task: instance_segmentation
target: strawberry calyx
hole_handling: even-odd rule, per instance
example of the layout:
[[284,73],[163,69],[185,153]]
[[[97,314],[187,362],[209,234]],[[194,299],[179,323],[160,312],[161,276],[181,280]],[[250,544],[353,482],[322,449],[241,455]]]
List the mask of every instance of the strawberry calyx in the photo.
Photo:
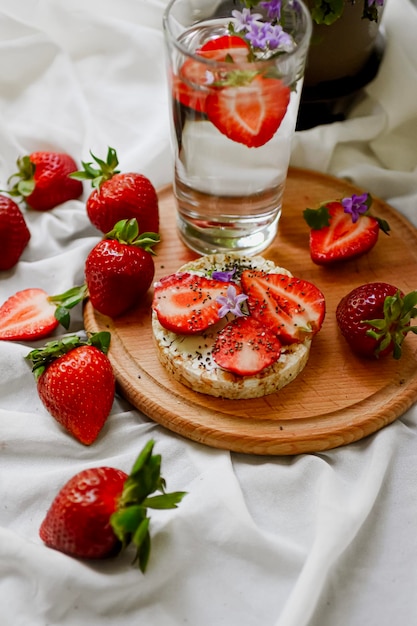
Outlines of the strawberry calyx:
[[81,285],[73,287],[61,294],[53,296],[48,296],[48,301],[57,306],[54,316],[63,327],[68,330],[70,322],[70,310],[79,303],[83,301],[88,295],[88,291],[86,283]]
[[112,178],[115,174],[119,174],[121,171],[116,169],[119,164],[117,153],[115,149],[109,146],[108,149],[106,160],[99,158],[90,151],[90,153],[97,167],[91,162],[82,162],[83,169],[72,173],[69,176],[74,179],[82,181],[85,180],[90,180],[93,188],[97,189],[106,181]]
[[77,347],[89,345],[97,348],[105,354],[107,354],[110,345],[111,335],[109,331],[102,331],[90,335],[86,341],[77,335],[72,335],[66,336],[60,339],[47,342],[42,348],[31,350],[25,358],[27,361],[32,363],[32,373],[37,381],[50,364],[54,361]]
[[117,222],[112,230],[106,234],[104,238],[116,240],[123,244],[135,246],[143,249],[151,254],[155,254],[153,246],[160,242],[160,236],[158,233],[150,232],[146,232],[139,234],[139,226],[136,218],[124,219]]
[[[142,572],[145,572],[150,553],[151,541],[149,531],[150,519],[147,512],[147,508],[160,509],[175,509],[187,492],[178,492],[166,493],[165,488],[165,481],[161,474],[161,455],[153,455],[154,440],[150,440],[139,454],[125,483],[115,511],[110,518],[110,523],[115,534],[121,543],[121,550],[133,543],[136,548],[136,553],[133,563],[138,565]],[[158,491],[159,495],[151,495]]]
[[32,194],[35,188],[36,183],[34,177],[36,166],[30,159],[30,155],[26,155],[17,159],[17,163],[18,171],[10,176],[7,182],[10,185],[14,178],[18,179],[10,188],[7,192],[10,196],[22,198],[26,198]]
[[383,313],[385,317],[371,320],[364,320],[363,323],[373,327],[365,332],[366,334],[376,340],[378,344],[375,350],[375,356],[377,356],[392,345],[393,357],[398,360],[402,354],[402,344],[408,332],[417,333],[417,326],[410,326],[411,319],[417,318],[417,291],[413,291],[403,296],[399,289],[395,295],[386,297],[384,301]]

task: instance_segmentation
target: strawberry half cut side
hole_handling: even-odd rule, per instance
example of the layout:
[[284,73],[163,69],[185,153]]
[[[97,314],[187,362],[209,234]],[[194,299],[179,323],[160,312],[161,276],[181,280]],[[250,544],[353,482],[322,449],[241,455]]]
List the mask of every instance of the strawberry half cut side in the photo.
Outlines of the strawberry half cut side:
[[55,316],[56,306],[49,301],[49,296],[43,289],[37,288],[29,288],[16,293],[6,300],[0,308],[0,339],[5,340],[27,340],[40,339],[45,337],[52,333],[59,323]]
[[280,126],[285,116],[290,99],[290,88],[279,79],[262,77],[258,75],[251,81],[246,84],[225,86],[209,94],[206,103],[206,111],[209,119],[219,131],[233,141],[244,144],[249,147],[259,147],[267,143],[274,135]]
[[45,338],[51,334],[60,323],[67,330],[70,324],[70,309],[87,298],[87,288],[85,284],[72,288],[62,294],[51,296],[41,288],[29,288],[18,292],[11,296],[0,308],[0,340],[32,340]]
[[278,360],[281,352],[281,344],[275,333],[252,316],[245,316],[233,319],[218,333],[213,350],[213,359],[220,367],[239,375],[246,376],[255,375]]
[[283,344],[302,342],[306,339],[314,336],[321,328],[325,315],[325,298],[321,291],[313,284],[304,280],[282,274],[267,274],[261,271],[251,270],[246,270],[242,273],[241,280],[243,290],[248,296],[247,304],[251,315],[258,319],[262,324],[273,329]]
[[[313,262],[319,265],[331,264],[336,262],[354,258],[364,254],[373,248],[377,242],[380,229],[380,224],[377,218],[369,215],[361,215],[356,222],[352,222],[352,216],[344,211],[343,205],[339,202],[331,202],[321,208],[322,212],[327,211],[327,225],[317,228],[313,226],[310,232],[310,255]],[[308,209],[303,213],[307,223],[311,224],[310,217],[318,210]]]
[[181,334],[195,334],[203,331],[221,319],[219,313],[221,306],[217,300],[219,296],[227,297],[227,288],[231,285],[236,289],[236,293],[242,292],[236,283],[221,281],[185,272],[170,275],[163,278],[155,285],[154,291],[153,308],[161,325],[168,330]]

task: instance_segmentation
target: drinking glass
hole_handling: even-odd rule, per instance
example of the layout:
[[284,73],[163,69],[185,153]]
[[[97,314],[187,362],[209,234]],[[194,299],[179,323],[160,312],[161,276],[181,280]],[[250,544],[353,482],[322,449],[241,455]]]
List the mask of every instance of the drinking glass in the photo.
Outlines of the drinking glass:
[[[166,45],[174,167],[174,193],[176,202],[178,231],[185,244],[198,253],[237,252],[248,255],[257,253],[269,246],[276,236],[296,123],[305,65],[312,27],[310,13],[301,0],[274,0],[259,3],[250,12],[246,5],[235,1],[222,3],[205,0],[172,0],[164,13],[163,26]],[[270,5],[275,12],[275,19],[271,19]],[[278,6],[279,22],[276,16]]]

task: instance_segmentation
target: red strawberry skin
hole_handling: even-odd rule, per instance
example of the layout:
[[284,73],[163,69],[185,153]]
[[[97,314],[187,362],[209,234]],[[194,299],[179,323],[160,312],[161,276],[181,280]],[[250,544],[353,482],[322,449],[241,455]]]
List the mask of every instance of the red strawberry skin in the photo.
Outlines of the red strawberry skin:
[[113,531],[109,519],[116,509],[118,500],[121,495],[124,484],[128,476],[123,471],[108,467],[100,467],[83,470],[70,479],[59,492],[52,503],[41,525],[39,533],[42,540],[50,547],[78,558],[97,559],[108,557],[117,554],[121,546]]
[[115,390],[115,381],[113,371],[108,357],[96,347],[89,345],[77,347],[53,361],[40,376],[37,382],[38,394],[47,411],[73,436],[83,444],[90,445],[96,440],[110,412],[113,402]]
[[219,131],[233,141],[241,143],[249,147],[259,147],[267,143],[274,135],[280,126],[286,113],[290,98],[290,88],[282,83],[279,79],[258,76],[247,85],[237,86],[229,86],[213,91],[207,96],[206,105],[206,110],[209,120],[217,127]]
[[31,340],[40,339],[49,336],[59,324],[58,320],[55,317],[56,306],[49,301],[49,296],[43,289],[37,288],[29,288],[18,292],[8,298],[0,308],[0,340]]
[[319,265],[326,265],[354,258],[364,254],[374,247],[377,242],[380,228],[378,222],[374,217],[363,215],[354,224],[350,214],[344,212],[343,204],[337,202],[332,202],[326,205],[330,216],[330,225],[317,230],[310,230],[310,253],[312,261]]
[[0,194],[0,247],[1,251],[0,258],[0,271],[8,270],[16,265],[30,239],[30,233],[23,215],[18,206],[12,199]]
[[[364,320],[384,319],[384,304],[386,297],[393,296],[397,293],[398,288],[387,283],[379,282],[375,283],[368,283],[355,288],[341,299],[336,310],[336,318],[339,329],[347,341],[352,351],[361,356],[368,358],[375,358],[376,354],[375,352],[379,342],[365,333],[372,328],[369,324],[363,324]],[[379,353],[379,357],[392,353],[392,343],[387,348]]]
[[248,296],[247,303],[250,313],[264,325],[274,329],[282,343],[302,342],[306,339],[314,336],[321,328],[325,315],[325,298],[321,291],[313,284],[304,280],[282,274],[267,274],[261,271],[251,270],[246,270],[242,273],[241,280],[243,290]]
[[72,157],[67,154],[52,152],[41,151],[30,154],[30,160],[35,166],[34,178],[35,184],[34,190],[29,196],[25,197],[25,201],[30,208],[39,211],[47,211],[69,200],[79,198],[83,192],[82,182],[69,178],[69,174],[77,170],[77,165]]
[[91,303],[95,309],[104,315],[114,318],[123,314],[139,301],[145,294],[152,283],[155,271],[154,261],[150,252],[132,245],[122,243],[116,240],[104,239],[91,250],[87,257],[85,265],[85,277]]
[[278,360],[281,352],[281,344],[276,335],[272,330],[263,326],[257,319],[250,316],[236,317],[224,327],[218,334],[213,350],[213,358],[220,367],[239,375],[246,376],[255,375]]
[[220,305],[216,300],[218,296],[226,296],[228,285],[233,285],[238,293],[242,292],[236,284],[226,281],[219,281],[185,272],[169,275],[161,279],[155,286],[154,291],[153,308],[161,325],[168,330],[181,334],[193,334],[201,332],[220,320],[219,313]]
[[155,188],[147,177],[138,173],[119,173],[102,183],[98,189],[94,189],[87,200],[86,208],[89,219],[96,228],[105,234],[111,231],[117,222],[124,219],[137,218],[140,233],[149,232],[159,233],[159,213],[158,198]]

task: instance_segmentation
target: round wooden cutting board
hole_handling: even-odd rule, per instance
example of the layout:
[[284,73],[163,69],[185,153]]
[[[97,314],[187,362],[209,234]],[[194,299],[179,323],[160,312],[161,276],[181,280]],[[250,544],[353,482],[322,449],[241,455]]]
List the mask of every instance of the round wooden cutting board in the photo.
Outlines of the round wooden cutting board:
[[[377,245],[367,255],[332,268],[324,268],[313,264],[309,255],[309,232],[301,213],[306,207],[315,208],[324,202],[363,192],[348,182],[312,171],[291,169],[288,178],[281,221],[276,239],[263,255],[298,276],[316,284],[325,295],[327,311],[323,327],[313,341],[309,362],[303,372],[290,384],[275,394],[252,400],[224,400],[196,393],[172,379],[159,363],[153,343],[151,327],[152,288],[145,302],[127,314],[114,320],[99,314],[87,302],[84,313],[85,329],[91,332],[110,329],[112,336],[109,354],[121,394],[139,410],[168,429],[192,440],[214,447],[242,453],[266,455],[287,455],[326,450],[358,440],[394,421],[417,400],[417,337],[411,335],[405,340],[402,358],[397,361],[390,357],[379,361],[366,361],[353,355],[338,330],[335,319],[335,310],[340,299],[354,287],[367,282],[380,281],[392,283],[406,292],[417,289],[417,230],[404,218],[384,202],[374,198],[372,212],[390,223],[391,233],[388,237],[381,232]],[[170,187],[159,192],[161,227],[161,242],[155,249],[156,280],[196,257],[178,238],[176,230],[175,201]]]

